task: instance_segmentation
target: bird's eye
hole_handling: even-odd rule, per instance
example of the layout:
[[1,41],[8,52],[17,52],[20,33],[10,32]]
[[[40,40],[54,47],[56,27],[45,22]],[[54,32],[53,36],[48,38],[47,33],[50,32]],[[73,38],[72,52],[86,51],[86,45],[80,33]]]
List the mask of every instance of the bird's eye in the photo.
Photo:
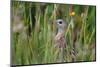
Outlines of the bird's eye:
[[62,21],[59,21],[59,24],[62,24]]

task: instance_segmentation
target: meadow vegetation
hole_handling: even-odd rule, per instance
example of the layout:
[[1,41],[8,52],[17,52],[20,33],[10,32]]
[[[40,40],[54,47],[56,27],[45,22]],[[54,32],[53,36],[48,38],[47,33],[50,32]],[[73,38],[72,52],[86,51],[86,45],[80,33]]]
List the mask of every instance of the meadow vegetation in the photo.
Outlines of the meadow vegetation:
[[82,5],[66,4],[62,4],[44,3],[28,2],[18,1],[12,1],[11,8],[11,37],[11,46],[12,64],[18,65],[37,64],[53,63],[57,63],[58,52],[60,52],[54,48],[54,38],[57,32],[55,22],[58,19],[64,19],[62,20],[66,21],[67,25],[66,33],[65,34],[67,43],[66,52],[64,56],[65,60],[65,62],[71,62],[90,61],[95,61],[96,59],[96,52],[95,54],[96,46],[96,8],[95,6],[87,5]]

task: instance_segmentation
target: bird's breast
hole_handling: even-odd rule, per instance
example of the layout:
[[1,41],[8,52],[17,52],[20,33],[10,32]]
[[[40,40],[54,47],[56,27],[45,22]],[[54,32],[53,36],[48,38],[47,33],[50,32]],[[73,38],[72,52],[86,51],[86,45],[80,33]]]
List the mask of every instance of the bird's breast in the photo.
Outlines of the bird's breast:
[[66,40],[64,34],[60,33],[58,33],[55,38],[55,40],[57,47],[61,48],[65,48],[66,46]]

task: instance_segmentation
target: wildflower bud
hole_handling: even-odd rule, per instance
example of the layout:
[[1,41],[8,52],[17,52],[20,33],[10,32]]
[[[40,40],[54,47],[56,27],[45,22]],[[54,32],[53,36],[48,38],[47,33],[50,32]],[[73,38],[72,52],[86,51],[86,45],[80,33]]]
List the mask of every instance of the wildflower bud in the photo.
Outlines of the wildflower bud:
[[74,16],[75,14],[75,12],[71,12],[70,15],[70,16]]

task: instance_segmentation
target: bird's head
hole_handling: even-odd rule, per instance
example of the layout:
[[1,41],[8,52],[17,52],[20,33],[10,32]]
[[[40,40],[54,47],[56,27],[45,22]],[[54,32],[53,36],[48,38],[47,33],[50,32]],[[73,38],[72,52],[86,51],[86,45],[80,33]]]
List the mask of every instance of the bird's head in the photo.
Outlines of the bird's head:
[[62,33],[66,31],[67,25],[67,24],[64,20],[60,19],[56,20],[57,30],[58,28],[58,33],[61,32],[59,33],[63,32]]

